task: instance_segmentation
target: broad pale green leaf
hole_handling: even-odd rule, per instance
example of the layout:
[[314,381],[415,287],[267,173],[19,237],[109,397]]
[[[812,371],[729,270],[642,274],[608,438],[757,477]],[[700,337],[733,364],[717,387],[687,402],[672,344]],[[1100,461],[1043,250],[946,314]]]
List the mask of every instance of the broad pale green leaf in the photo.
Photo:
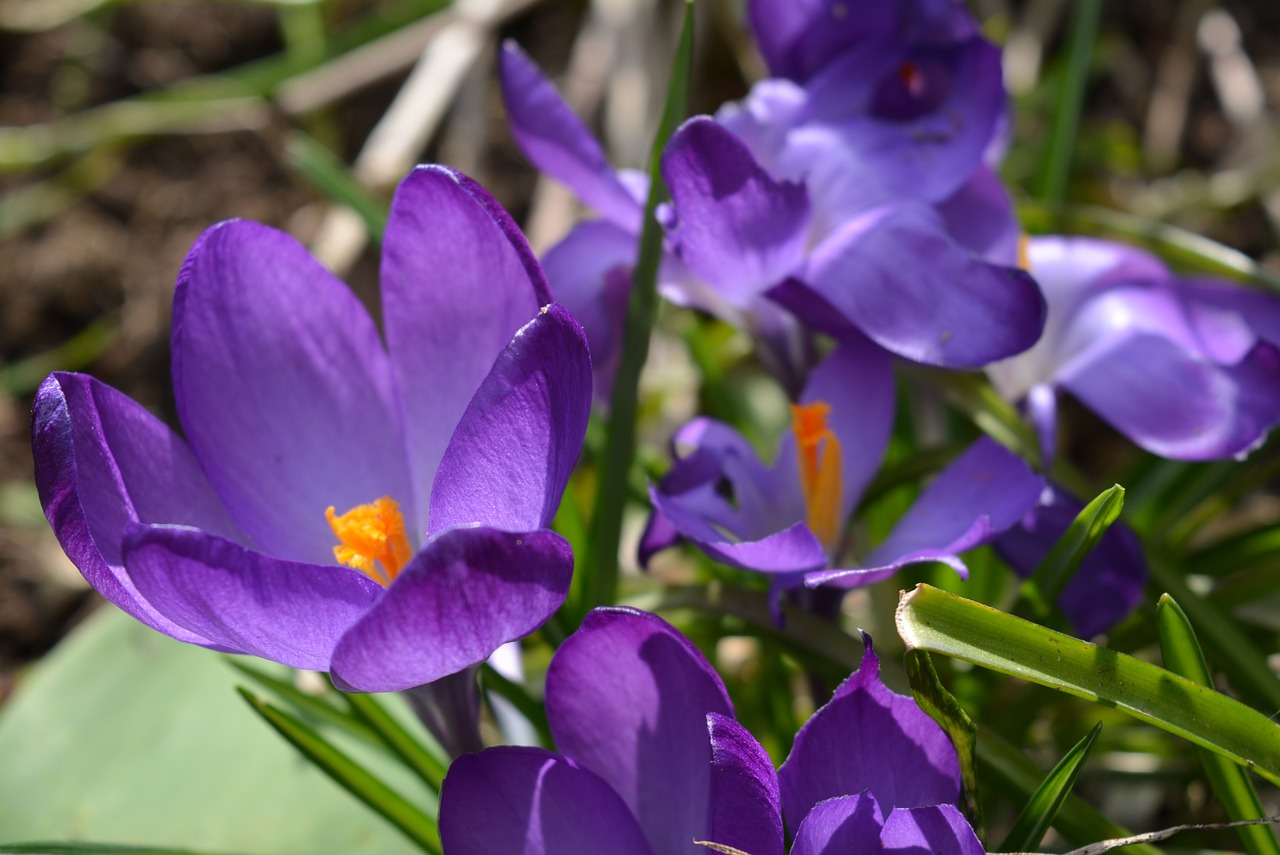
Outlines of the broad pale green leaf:
[[[102,608],[26,675],[0,714],[0,843],[85,840],[139,847],[173,847],[248,855],[308,855],[318,852],[401,854],[417,851],[399,832],[307,763],[243,704],[232,687],[245,679],[217,654],[168,639],[111,608]],[[359,756],[407,793],[417,781],[380,751],[366,751]]]
[[901,597],[896,619],[899,633],[908,647],[945,654],[1116,708],[1248,767],[1274,783],[1280,784],[1280,726],[1256,711],[1228,697],[1161,668],[1060,633],[926,585],[920,585]]
[[[1212,687],[1212,677],[1190,621],[1174,599],[1165,593],[1160,599],[1157,610],[1162,655],[1167,668],[1203,686]],[[1214,753],[1201,750],[1201,758],[1212,790],[1232,820],[1251,820],[1265,818],[1267,814],[1245,770]],[[1249,855],[1280,855],[1280,847],[1273,828],[1255,825],[1239,827],[1238,833]]]
[[1002,852],[1017,852],[1030,850],[1038,847],[1046,832],[1050,828],[1067,797],[1101,729],[1101,723],[1097,723],[1092,730],[1069,751],[1049,773],[1042,784],[1027,802],[999,849]]
[[354,796],[379,813],[428,853],[442,855],[436,822],[391,788],[377,776],[355,761],[298,718],[275,707],[241,687],[238,691],[257,712],[304,756]]

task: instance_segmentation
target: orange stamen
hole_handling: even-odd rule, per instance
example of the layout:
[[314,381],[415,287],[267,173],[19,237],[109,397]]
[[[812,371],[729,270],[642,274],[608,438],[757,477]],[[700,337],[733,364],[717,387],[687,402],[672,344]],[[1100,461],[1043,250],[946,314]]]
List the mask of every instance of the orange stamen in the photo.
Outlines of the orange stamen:
[[339,516],[332,505],[326,510],[325,516],[340,544],[334,547],[334,555],[339,563],[359,570],[384,586],[389,585],[412,557],[412,549],[405,530],[404,519],[397,502],[385,496],[370,504],[358,505]]
[[1017,247],[1017,259],[1018,267],[1024,271],[1030,272],[1029,239],[1026,233],[1021,233],[1018,238]]
[[793,429],[796,438],[802,492],[805,500],[808,526],[828,548],[833,548],[840,535],[841,525],[842,473],[842,454],[839,440],[826,422],[832,407],[824,401],[816,401],[808,404],[792,405]]

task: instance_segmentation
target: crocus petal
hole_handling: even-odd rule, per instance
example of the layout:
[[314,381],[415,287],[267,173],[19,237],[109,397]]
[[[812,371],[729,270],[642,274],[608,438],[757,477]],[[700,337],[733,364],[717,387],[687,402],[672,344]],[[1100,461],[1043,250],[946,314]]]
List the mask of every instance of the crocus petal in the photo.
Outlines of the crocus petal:
[[414,498],[405,469],[404,445],[390,367],[372,319],[348,288],[324,268],[293,237],[253,222],[231,221],[207,230],[187,256],[173,299],[172,364],[177,410],[190,445],[223,501],[257,548],[270,554],[315,564],[333,563],[334,536],[324,514],[329,505],[341,512],[387,495],[400,503],[411,517]]
[[477,522],[514,531],[544,528],[550,524],[580,451],[591,407],[591,369],[584,332],[563,306],[547,306],[517,334],[498,358],[465,412],[439,466],[431,496],[430,531]]
[[984,855],[985,849],[958,808],[950,803],[906,809],[896,807],[885,822],[881,837],[882,851],[904,855]]
[[478,526],[450,529],[431,538],[384,594],[341,639],[333,653],[331,673],[336,685],[346,691],[396,691],[436,680],[482,662],[504,642],[522,638],[539,626],[564,602],[573,568],[572,550],[564,539],[550,531],[508,532]]
[[596,220],[581,223],[543,256],[544,268],[557,302],[564,306],[581,324],[587,336],[594,375],[595,396],[599,400],[608,400],[621,351],[621,340],[631,286],[631,270],[637,255],[637,236],[606,221]]
[[940,727],[909,698],[893,693],[879,681],[879,662],[865,633],[866,648],[860,669],[837,689],[831,701],[815,713],[797,734],[791,752],[778,772],[787,826],[797,828],[818,801],[869,790],[880,804],[887,807],[907,807],[956,801],[961,787],[957,753]]
[[983,166],[977,170],[957,192],[937,205],[949,235],[964,248],[990,262],[1010,267],[1019,265],[1018,248],[1021,235],[1020,225],[1007,190],[997,174],[991,167]]
[[828,560],[823,544],[804,522],[797,522],[783,530],[755,540],[734,542],[727,540],[698,510],[697,496],[690,494],[671,498],[656,489],[651,489],[650,496],[655,509],[678,533],[692,541],[710,557],[728,565],[769,574],[790,574],[818,569],[826,565]]
[[732,718],[715,713],[708,713],[707,722],[711,743],[711,820],[708,832],[710,841],[757,855],[783,855],[784,837],[777,777],[770,758],[754,737]]
[[1280,350],[1268,343],[1259,343],[1239,364],[1222,366],[1194,356],[1164,337],[1140,333],[1122,338],[1087,360],[1078,360],[1058,379],[1062,385],[1131,440],[1151,452],[1165,457],[1187,460],[1219,459],[1246,453],[1261,442],[1280,417]]
[[781,281],[802,262],[810,213],[807,193],[803,185],[774,181],[757,163],[745,145],[716,121],[700,116],[685,122],[669,141],[662,157],[662,172],[670,188],[676,223],[669,232],[678,254],[691,271],[715,288],[726,301],[740,308],[765,289]]
[[967,569],[957,554],[987,542],[1016,523],[1038,503],[1045,482],[1020,458],[990,438],[982,437],[944,469],[903,516],[885,541],[868,555],[865,569],[823,571],[806,576],[806,585],[833,584],[842,587],[857,587],[881,580],[906,564],[927,561],[946,563],[967,577]]
[[800,824],[790,855],[847,855],[851,853],[877,852],[880,847],[880,836],[883,820],[879,805],[869,792],[830,799],[817,803]]
[[459,758],[451,765],[441,790],[439,818],[440,840],[449,855],[564,855],[568,853],[617,853],[621,855],[653,855],[643,833],[623,801],[597,776],[568,759],[543,749],[503,746]]
[[384,240],[381,273],[383,311],[386,337],[403,405],[409,461],[418,502],[415,530],[427,530],[428,500],[437,466],[466,407],[512,336],[552,300],[543,274],[518,227],[496,201],[475,182],[445,167],[426,166],[415,169],[401,184],[394,198]]
[[557,744],[565,755],[604,778],[636,815],[655,853],[700,853],[691,840],[708,838],[711,773],[706,717],[711,712],[732,716],[732,706],[719,676],[697,649],[682,634],[656,616],[631,609],[595,609],[554,654],[546,679],[547,717]]
[[917,362],[953,367],[973,367],[1020,352],[1034,344],[1044,324],[1045,302],[1034,280],[1022,270],[988,264],[972,256],[947,238],[936,212],[914,202],[877,209],[848,223],[816,248],[804,280],[867,336],[890,351]]
[[500,76],[503,98],[512,132],[520,148],[537,168],[567,185],[583,202],[611,222],[635,235],[640,231],[642,207],[619,179],[598,142],[527,55],[509,39],[503,44],[500,62]]
[[803,82],[835,56],[860,45],[872,44],[892,34],[897,20],[897,4],[876,2],[860,4],[852,11],[847,3],[837,3],[830,0],[750,0],[747,10],[748,20],[771,74]]
[[186,524],[238,539],[244,537],[230,518],[186,444],[165,425],[124,394],[86,375],[55,373],[38,388],[33,408],[32,440],[36,485],[47,517],[60,544],[89,583],[106,598],[143,623],[185,642],[215,646],[209,639],[176,624],[152,608],[123,570],[123,532],[131,522]]
[[356,570],[329,565],[311,565],[273,558],[229,540],[186,527],[130,525],[124,540],[125,564],[129,576],[147,601],[170,620],[229,650],[251,654],[298,668],[326,671],[337,640],[381,596],[382,587]]
[[[1088,638],[1105,631],[1129,613],[1140,602],[1147,575],[1147,569],[1140,542],[1133,531],[1121,523],[1113,524],[1084,559],[1060,596],[1058,605],[1079,637]],[[1029,576],[1066,531],[1085,504],[1056,487],[1048,504],[1040,506],[995,541],[995,549],[1021,576]]]

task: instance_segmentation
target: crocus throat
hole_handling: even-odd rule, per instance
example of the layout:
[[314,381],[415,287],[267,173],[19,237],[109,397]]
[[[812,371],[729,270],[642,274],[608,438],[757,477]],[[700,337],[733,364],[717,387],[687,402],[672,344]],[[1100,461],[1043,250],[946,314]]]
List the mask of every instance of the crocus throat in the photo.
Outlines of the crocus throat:
[[793,431],[796,437],[801,486],[806,506],[808,526],[828,549],[834,548],[841,530],[842,468],[841,445],[826,421],[832,407],[825,401],[815,401],[808,404],[792,405]]
[[397,502],[385,496],[370,504],[359,505],[338,516],[333,505],[326,510],[325,516],[340,544],[334,547],[334,555],[339,563],[359,570],[384,586],[389,585],[412,557],[412,549],[405,530],[404,519]]
[[1021,233],[1018,238],[1017,247],[1017,260],[1018,266],[1022,271],[1030,272],[1031,265],[1030,256],[1030,242],[1027,233]]

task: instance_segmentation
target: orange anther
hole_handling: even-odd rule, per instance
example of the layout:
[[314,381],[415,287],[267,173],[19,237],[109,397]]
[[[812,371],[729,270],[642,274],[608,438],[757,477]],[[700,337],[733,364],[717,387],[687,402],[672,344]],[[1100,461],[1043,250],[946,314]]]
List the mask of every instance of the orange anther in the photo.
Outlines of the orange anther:
[[412,557],[412,549],[405,530],[404,519],[397,502],[385,496],[370,504],[359,505],[340,515],[336,514],[333,505],[326,510],[325,516],[340,544],[334,547],[334,555],[339,563],[359,570],[384,586],[390,584]]
[[806,506],[808,526],[828,548],[833,548],[838,540],[841,528],[842,476],[842,453],[839,441],[826,422],[831,409],[830,405],[822,400],[807,404],[792,405],[793,431],[796,437],[801,486]]

